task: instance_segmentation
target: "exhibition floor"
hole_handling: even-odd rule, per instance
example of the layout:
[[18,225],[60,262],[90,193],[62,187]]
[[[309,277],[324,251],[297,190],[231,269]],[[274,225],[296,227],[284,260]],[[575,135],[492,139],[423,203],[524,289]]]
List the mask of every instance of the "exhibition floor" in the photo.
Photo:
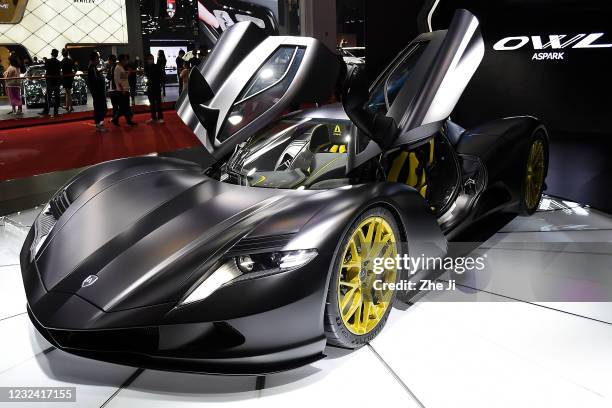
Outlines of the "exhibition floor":
[[[77,386],[77,402],[64,405],[71,407],[154,407],[209,406],[219,403],[230,403],[232,407],[322,406],[485,407],[608,407],[612,405],[612,303],[547,302],[566,289],[568,281],[587,292],[594,287],[609,289],[612,285],[609,268],[612,262],[612,216],[572,203],[545,198],[538,213],[528,218],[516,218],[477,249],[487,254],[492,265],[487,275],[461,277],[457,291],[429,293],[409,307],[393,310],[385,330],[368,346],[353,352],[329,347],[326,359],[294,371],[261,377],[226,377],[139,370],[76,357],[54,348],[33,330],[25,310],[25,300],[18,263],[18,254],[27,231],[39,209],[31,209],[0,220],[0,386]],[[548,296],[537,297],[540,287],[549,288]]]
[[[19,116],[11,115],[11,107],[6,98],[0,98],[0,120],[9,120],[17,122],[32,118],[41,118],[40,112],[43,110],[43,106],[28,108],[23,106],[23,114]],[[178,86],[167,85],[166,90],[166,95],[163,100],[167,102],[170,101],[175,102],[178,98]],[[84,112],[93,111],[93,99],[88,92],[87,105],[74,105],[74,112]],[[137,95],[135,98],[135,105],[149,105],[148,95]],[[64,109],[60,108],[60,116],[66,113]],[[111,106],[110,98],[107,98],[107,106]]]
[[183,125],[174,110],[165,112],[165,124],[145,124],[146,120],[150,119],[150,113],[136,114],[134,120],[139,126],[129,128],[125,123],[124,117],[120,119],[120,128],[106,122],[108,132],[104,133],[97,132],[91,119],[82,120],[12,129],[0,130],[0,164],[1,168],[0,181],[20,178],[64,170],[74,169],[114,159],[154,153],[161,153],[200,145],[193,132]]

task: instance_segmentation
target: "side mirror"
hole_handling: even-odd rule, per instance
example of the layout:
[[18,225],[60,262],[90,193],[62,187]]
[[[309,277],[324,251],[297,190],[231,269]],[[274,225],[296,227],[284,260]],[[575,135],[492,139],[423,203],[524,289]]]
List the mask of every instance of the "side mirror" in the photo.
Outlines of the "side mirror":
[[375,113],[366,108],[366,104],[369,98],[369,85],[363,69],[358,66],[354,66],[349,68],[343,88],[342,97],[342,101],[344,109],[347,115],[362,133],[375,142],[384,150],[391,148],[398,134],[398,128],[393,118],[389,117],[385,114]]

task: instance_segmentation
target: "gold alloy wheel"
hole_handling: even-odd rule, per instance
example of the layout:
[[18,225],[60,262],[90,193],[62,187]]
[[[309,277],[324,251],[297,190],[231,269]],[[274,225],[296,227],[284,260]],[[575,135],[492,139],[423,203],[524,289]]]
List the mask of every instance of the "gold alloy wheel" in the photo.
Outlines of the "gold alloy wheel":
[[[371,216],[362,221],[352,235],[344,251],[339,273],[338,292],[338,301],[340,313],[345,327],[355,335],[364,335],[372,331],[379,323],[387,311],[392,295],[392,291],[382,286],[383,283],[395,283],[397,271],[394,264],[393,268],[384,270],[384,272],[378,275],[374,273],[373,266],[375,258],[395,258],[397,254],[396,238],[391,226],[384,218],[377,216]],[[376,286],[379,290],[374,289],[374,282],[380,281]]]
[[538,205],[544,182],[545,172],[545,150],[544,143],[541,139],[536,139],[531,147],[527,163],[527,168],[525,184],[525,205],[530,211]]

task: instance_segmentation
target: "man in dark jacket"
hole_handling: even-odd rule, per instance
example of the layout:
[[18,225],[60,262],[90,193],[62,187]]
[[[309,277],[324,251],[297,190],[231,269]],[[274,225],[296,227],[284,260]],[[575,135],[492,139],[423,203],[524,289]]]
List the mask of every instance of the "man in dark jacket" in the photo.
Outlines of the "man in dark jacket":
[[51,58],[45,61],[46,97],[46,105],[44,109],[41,113],[43,115],[49,115],[51,103],[53,104],[54,112],[54,116],[58,115],[60,100],[61,70],[61,63],[57,58],[59,54],[58,49],[53,49],[51,53]]
[[107,111],[106,94],[106,82],[104,77],[98,69],[100,58],[98,53],[95,51],[91,53],[87,76],[87,84],[93,99],[94,115],[94,121],[96,126],[96,130],[100,132],[106,132],[107,130],[104,126],[104,119]]
[[136,99],[135,99],[137,91],[137,83],[138,65],[140,62],[138,57],[133,61],[130,60],[128,55],[128,63],[126,69],[128,72],[128,80],[130,91],[131,102],[132,106],[136,106]]
[[146,58],[145,63],[145,74],[148,80],[147,85],[147,92],[150,104],[151,118],[147,123],[164,123],[162,107],[162,86],[163,76],[165,76],[165,70],[160,65],[155,63],[153,55],[149,54]]
[[181,95],[183,87],[183,85],[182,81],[180,77],[181,72],[183,69],[185,63],[186,65],[186,61],[184,61],[185,51],[182,49],[180,49],[177,57],[175,60],[175,62],[177,70],[177,75],[179,87],[179,96]]

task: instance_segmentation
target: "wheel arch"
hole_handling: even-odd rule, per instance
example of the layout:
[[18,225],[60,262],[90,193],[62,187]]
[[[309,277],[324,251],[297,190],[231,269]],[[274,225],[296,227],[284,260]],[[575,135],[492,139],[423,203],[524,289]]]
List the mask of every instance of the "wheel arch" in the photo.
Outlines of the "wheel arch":
[[[320,312],[322,317],[324,312],[327,290],[333,270],[333,262],[341,249],[341,243],[344,237],[356,220],[365,212],[376,207],[382,207],[388,210],[392,214],[400,232],[403,252],[408,248],[413,254],[429,256],[445,256],[447,248],[447,242],[437,222],[426,201],[414,188],[398,183],[378,183],[358,186],[345,190],[338,189],[328,191],[330,203],[335,205],[325,205],[316,212],[304,226],[301,233],[307,234],[332,217],[338,216],[332,230],[328,230],[328,236],[319,243],[319,248],[324,248],[321,255],[329,257],[330,263],[323,280]],[[334,212],[334,207],[343,204],[341,211]]]
[[406,231],[406,227],[405,222],[400,215],[399,210],[394,206],[390,203],[386,201],[382,201],[378,203],[372,203],[361,211],[361,215],[362,214],[373,208],[380,207],[387,209],[393,216],[398,228],[402,242],[407,242],[408,238]]
[[477,157],[483,162],[487,172],[487,185],[483,195],[479,202],[482,208],[478,209],[477,214],[481,215],[501,206],[513,211],[519,201],[521,190],[521,185],[525,159],[533,137],[536,133],[541,132],[549,146],[549,133],[544,123],[538,118],[531,116],[516,116],[492,120],[465,131],[461,135],[456,145],[457,154]]

